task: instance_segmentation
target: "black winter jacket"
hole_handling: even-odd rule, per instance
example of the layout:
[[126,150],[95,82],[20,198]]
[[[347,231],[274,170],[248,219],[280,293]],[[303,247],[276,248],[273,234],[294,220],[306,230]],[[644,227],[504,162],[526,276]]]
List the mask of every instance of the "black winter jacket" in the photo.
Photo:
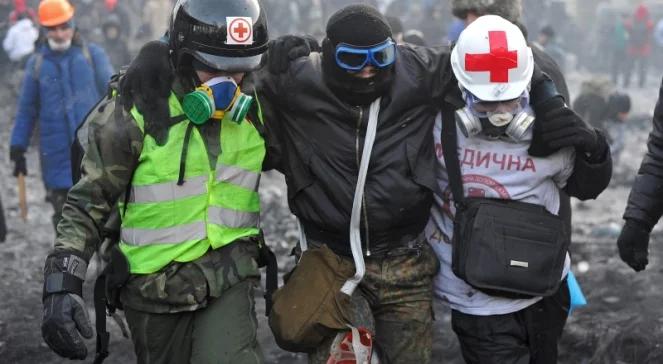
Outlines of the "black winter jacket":
[[662,83],[659,93],[658,101],[654,112],[653,123],[653,129],[650,134],[647,145],[647,151],[642,162],[630,194],[624,215],[624,219],[631,219],[639,221],[643,224],[650,230],[654,227],[663,214],[663,85]]
[[[292,63],[288,72],[279,76],[262,73],[256,85],[265,115],[269,153],[280,153],[282,157],[280,170],[286,177],[290,209],[301,221],[308,238],[324,243],[339,254],[350,255],[349,226],[352,205],[368,118],[368,107],[353,107],[342,101],[326,86],[323,77],[320,53],[312,53],[309,57],[300,59]],[[393,85],[382,98],[376,138],[367,177],[361,226],[364,249],[378,255],[416,238],[423,230],[427,222],[436,183],[434,176],[434,146],[432,131],[437,106],[448,90],[459,92],[449,64],[449,48],[418,48],[399,45]]]
[[[292,62],[288,72],[277,77],[265,71],[259,73],[256,85],[264,113],[268,153],[286,178],[290,209],[300,220],[308,237],[326,244],[339,254],[350,255],[349,226],[352,203],[367,122],[368,108],[351,107],[336,97],[323,81],[320,54],[313,53],[309,57]],[[422,231],[428,219],[436,182],[434,177],[435,157],[433,148],[432,127],[442,99],[456,103],[459,98],[457,83],[451,72],[448,48],[433,49],[399,46],[395,80],[388,94],[383,96],[376,140],[368,173],[362,219],[362,243],[374,253],[383,253],[412,239]],[[576,160],[575,172],[568,181],[566,192],[581,199],[596,198],[609,183],[612,165],[609,154],[600,162],[591,163],[580,154]],[[548,62],[541,57],[542,71],[557,76],[555,81],[566,91],[566,84],[554,62]],[[565,194],[562,199],[562,214],[570,225],[570,199]]]

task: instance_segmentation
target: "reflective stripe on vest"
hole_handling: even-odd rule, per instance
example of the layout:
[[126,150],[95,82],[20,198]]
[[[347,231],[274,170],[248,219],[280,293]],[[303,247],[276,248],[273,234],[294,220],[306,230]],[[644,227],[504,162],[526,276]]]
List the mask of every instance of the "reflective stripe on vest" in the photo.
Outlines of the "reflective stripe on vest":
[[157,244],[170,244],[188,241],[202,240],[207,237],[205,222],[196,222],[191,224],[159,229],[122,228],[121,233],[121,240],[127,244],[135,246],[141,246]]
[[[217,249],[241,238],[257,235],[259,231],[260,209],[259,196],[257,192],[263,160],[266,152],[263,138],[248,120],[238,123],[224,119],[221,123],[221,151],[215,168],[211,168],[205,140],[197,127],[191,128],[187,154],[181,153],[190,121],[184,120],[171,126],[165,144],[159,145],[150,134],[145,134],[139,162],[134,174],[125,213],[122,218],[120,249],[125,253],[132,274],[147,274],[154,273],[173,261],[185,262],[197,259],[211,249]],[[172,93],[169,101],[171,118],[182,114],[181,105]],[[181,155],[186,155],[186,166],[183,185],[178,185]],[[144,132],[145,127],[142,115],[134,108],[131,113],[139,128]]]
[[217,174],[217,179],[218,181],[230,183],[250,190],[257,190],[260,180],[260,173],[251,172],[235,166],[223,165],[219,166],[220,169]]
[[210,207],[208,211],[209,222],[226,227],[239,229],[240,228],[248,228],[258,226],[259,220],[259,213],[242,212],[218,207]]
[[175,182],[166,182],[158,184],[141,186],[132,186],[129,201],[131,203],[150,203],[167,201],[207,194],[206,184],[208,180],[208,176],[200,176],[187,179],[184,184],[180,186]]

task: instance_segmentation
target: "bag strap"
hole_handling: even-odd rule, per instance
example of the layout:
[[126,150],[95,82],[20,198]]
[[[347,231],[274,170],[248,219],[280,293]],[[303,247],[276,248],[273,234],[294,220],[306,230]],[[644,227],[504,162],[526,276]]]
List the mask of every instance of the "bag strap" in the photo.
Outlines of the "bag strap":
[[360,228],[361,218],[361,211],[368,168],[376,135],[381,98],[379,98],[370,105],[368,123],[358,177],[357,184],[354,196],[353,205],[350,223],[350,240],[351,248],[356,270],[355,275],[345,282],[340,291],[351,296],[363,278],[365,273],[365,265],[361,243],[361,232]]
[[457,145],[457,136],[455,115],[453,111],[450,107],[446,106],[441,110],[442,124],[442,133],[441,137],[443,153],[450,185],[454,201],[457,204],[463,203],[464,199],[463,188],[463,184],[461,174],[460,163],[458,158]]
[[108,357],[109,353],[108,348],[109,348],[110,334],[107,330],[106,321],[106,296],[105,292],[106,278],[106,274],[102,273],[97,279],[94,286],[95,325],[96,333],[96,351],[95,358],[93,362],[95,364],[100,364]]

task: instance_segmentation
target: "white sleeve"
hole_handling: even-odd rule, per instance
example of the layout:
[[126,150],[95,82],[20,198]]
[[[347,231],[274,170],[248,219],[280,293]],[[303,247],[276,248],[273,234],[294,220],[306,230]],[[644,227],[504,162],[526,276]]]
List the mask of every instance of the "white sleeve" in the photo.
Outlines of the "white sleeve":
[[562,149],[555,154],[560,162],[559,168],[557,172],[553,177],[553,179],[558,187],[558,188],[563,189],[566,185],[568,180],[573,173],[574,169],[576,154],[575,149],[571,147]]
[[12,32],[13,28],[8,31],[8,32],[4,40],[3,41],[3,49],[9,54],[13,50],[14,46],[14,44],[15,32]]

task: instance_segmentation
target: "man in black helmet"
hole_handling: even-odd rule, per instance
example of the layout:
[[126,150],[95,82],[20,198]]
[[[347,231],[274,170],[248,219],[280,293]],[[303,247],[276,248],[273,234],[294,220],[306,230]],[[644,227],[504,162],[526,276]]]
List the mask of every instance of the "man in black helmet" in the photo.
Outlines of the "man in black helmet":
[[[106,221],[118,204],[121,221],[118,244],[111,250],[114,287],[120,286],[118,305],[123,306],[131,331],[138,363],[261,363],[263,359],[256,338],[257,322],[255,314],[253,292],[260,279],[257,261],[262,240],[259,225],[259,198],[257,190],[266,151],[263,139],[257,129],[262,121],[257,100],[243,93],[238,85],[246,74],[257,67],[267,46],[268,35],[264,12],[257,0],[179,0],[174,9],[169,31],[171,44],[158,43],[142,52],[142,57],[159,60],[165,68],[174,67],[173,77],[165,76],[154,80],[166,86],[159,107],[136,108],[121,104],[116,88],[97,105],[86,121],[89,137],[82,163],[81,179],[70,191],[65,205],[54,248],[45,263],[43,335],[46,342],[57,354],[70,359],[84,359],[88,353],[82,337],[92,338],[92,330],[82,298],[82,286],[88,262],[100,243]],[[144,93],[132,96],[145,100],[158,95]],[[155,47],[164,57],[153,57]]]

